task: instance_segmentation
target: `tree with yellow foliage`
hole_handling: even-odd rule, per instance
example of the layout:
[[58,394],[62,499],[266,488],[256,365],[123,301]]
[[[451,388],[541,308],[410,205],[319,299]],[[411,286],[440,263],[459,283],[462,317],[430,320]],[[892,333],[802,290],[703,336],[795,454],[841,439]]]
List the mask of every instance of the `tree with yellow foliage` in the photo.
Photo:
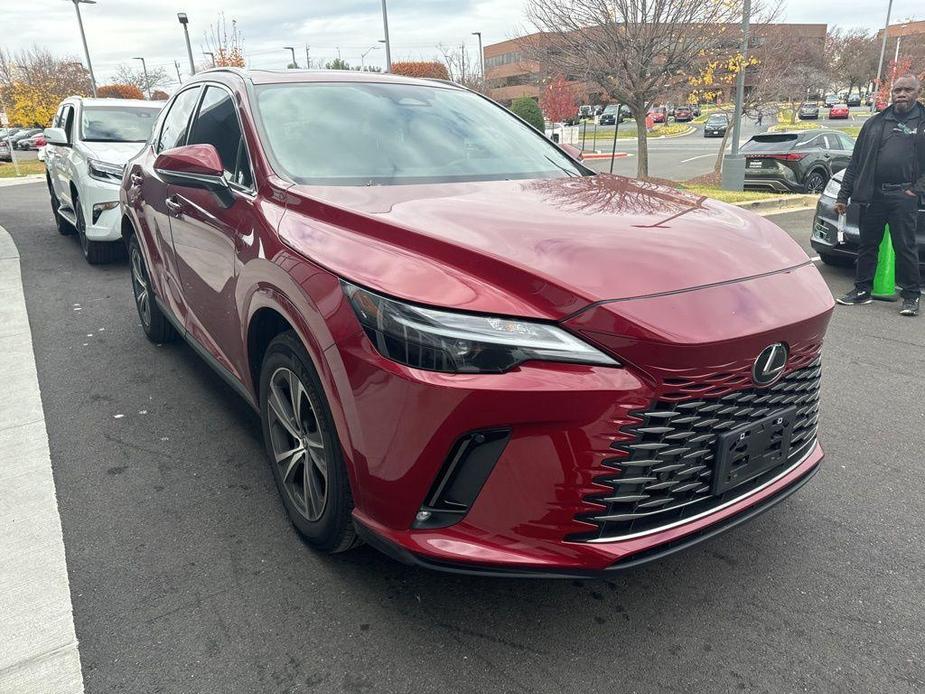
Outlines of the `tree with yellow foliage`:
[[77,95],[88,96],[92,91],[88,72],[78,60],[72,57],[56,58],[46,49],[34,47],[12,55],[0,49],[0,101],[4,104],[10,123],[21,126],[46,127],[50,124],[60,102],[68,96]]

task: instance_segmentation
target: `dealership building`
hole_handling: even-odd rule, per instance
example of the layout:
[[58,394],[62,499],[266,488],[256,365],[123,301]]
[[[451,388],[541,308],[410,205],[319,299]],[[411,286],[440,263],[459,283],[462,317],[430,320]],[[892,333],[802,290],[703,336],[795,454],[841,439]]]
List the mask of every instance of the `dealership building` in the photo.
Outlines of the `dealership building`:
[[[528,45],[542,45],[544,36],[541,32],[485,46],[484,53],[486,82],[491,98],[508,105],[513,99],[525,96],[538,99],[545,81],[555,75],[551,67],[531,58],[526,49]],[[762,44],[767,36],[776,33],[789,41],[799,41],[823,51],[827,32],[827,24],[760,24],[752,27],[751,46],[756,55],[760,58]],[[584,103],[600,103],[605,100],[598,85],[588,83],[579,75],[566,75],[568,80]],[[730,38],[730,48],[734,49],[740,40],[739,25],[730,26],[728,34]]]

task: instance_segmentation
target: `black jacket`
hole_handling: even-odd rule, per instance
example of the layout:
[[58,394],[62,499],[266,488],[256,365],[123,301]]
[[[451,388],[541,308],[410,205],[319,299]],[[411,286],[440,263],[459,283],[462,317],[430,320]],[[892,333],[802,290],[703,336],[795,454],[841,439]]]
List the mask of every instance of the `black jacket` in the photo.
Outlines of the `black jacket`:
[[[874,180],[877,164],[877,159],[884,126],[884,115],[892,112],[893,105],[884,111],[869,118],[862,127],[856,142],[850,162],[843,176],[843,180],[837,200],[846,204],[850,198],[855,202],[863,204],[872,202],[874,195]],[[915,141],[915,172],[913,189],[921,195],[925,193],[925,108],[919,102],[913,107],[919,110],[919,126]]]

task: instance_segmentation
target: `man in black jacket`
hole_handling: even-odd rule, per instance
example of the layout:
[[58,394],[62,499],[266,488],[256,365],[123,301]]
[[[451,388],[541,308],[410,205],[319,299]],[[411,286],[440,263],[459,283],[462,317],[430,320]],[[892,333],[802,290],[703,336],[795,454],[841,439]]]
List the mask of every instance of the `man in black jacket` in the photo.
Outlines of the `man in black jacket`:
[[860,243],[857,264],[855,289],[836,301],[844,305],[870,303],[872,286],[885,225],[889,225],[897,262],[897,278],[903,300],[900,314],[906,316],[918,315],[921,283],[918,252],[915,236],[919,196],[925,193],[925,108],[917,100],[921,93],[921,86],[916,76],[908,75],[895,80],[892,90],[892,105],[881,113],[869,118],[862,128],[855,145],[851,161],[845,172],[835,208],[839,215],[845,214],[849,198],[861,205],[860,224]]

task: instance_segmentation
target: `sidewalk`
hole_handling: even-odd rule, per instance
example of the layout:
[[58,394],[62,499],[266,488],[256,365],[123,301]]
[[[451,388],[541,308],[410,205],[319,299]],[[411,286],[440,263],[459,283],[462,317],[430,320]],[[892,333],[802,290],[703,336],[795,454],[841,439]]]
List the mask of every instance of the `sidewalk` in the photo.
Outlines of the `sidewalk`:
[[72,610],[62,534],[29,324],[23,292],[18,251],[7,231],[0,226],[0,378],[5,385],[0,400],[0,692],[33,693],[72,693],[84,691]]

